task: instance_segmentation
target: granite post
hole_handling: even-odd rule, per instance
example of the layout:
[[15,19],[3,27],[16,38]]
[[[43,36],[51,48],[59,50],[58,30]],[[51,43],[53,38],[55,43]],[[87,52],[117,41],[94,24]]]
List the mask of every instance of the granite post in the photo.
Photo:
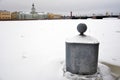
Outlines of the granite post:
[[87,29],[87,25],[83,23],[79,23],[81,24],[78,24],[77,29],[80,34],[72,38],[67,39],[66,42],[66,71],[68,71],[74,74],[87,75],[91,75],[97,72],[98,58],[99,46],[99,42],[94,38],[90,36],[85,35],[84,33]]

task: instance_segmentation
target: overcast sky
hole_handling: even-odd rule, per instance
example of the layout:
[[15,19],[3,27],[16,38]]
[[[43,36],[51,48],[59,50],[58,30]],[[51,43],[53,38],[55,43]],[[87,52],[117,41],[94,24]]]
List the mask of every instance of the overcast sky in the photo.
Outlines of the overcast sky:
[[70,11],[72,11],[74,15],[87,14],[94,14],[92,13],[101,14],[105,14],[107,12],[112,13],[113,11],[113,14],[119,14],[120,12],[120,0],[0,0],[0,10],[16,11],[20,11],[29,12],[31,11],[31,6],[33,2],[35,5],[36,11],[41,12],[48,12],[59,13],[69,15]]

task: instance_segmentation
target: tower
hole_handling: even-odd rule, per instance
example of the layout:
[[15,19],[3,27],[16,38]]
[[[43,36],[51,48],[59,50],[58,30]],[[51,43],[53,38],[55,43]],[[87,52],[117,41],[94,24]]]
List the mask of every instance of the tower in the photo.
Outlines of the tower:
[[31,10],[31,14],[36,14],[36,10],[33,2]]
[[70,18],[72,18],[72,10],[70,13]]

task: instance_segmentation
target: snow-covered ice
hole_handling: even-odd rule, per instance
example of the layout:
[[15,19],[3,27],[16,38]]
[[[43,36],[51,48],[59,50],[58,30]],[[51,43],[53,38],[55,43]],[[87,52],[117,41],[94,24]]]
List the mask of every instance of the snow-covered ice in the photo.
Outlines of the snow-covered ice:
[[[0,80],[66,80],[66,79],[63,75],[63,69],[62,71],[63,64],[65,60],[65,42],[66,38],[74,36],[79,34],[76,29],[78,24],[81,23],[86,23],[88,27],[88,30],[84,34],[89,35],[94,37],[100,42],[99,53],[99,61],[102,62],[108,63],[113,65],[120,66],[120,42],[120,20],[118,19],[105,19],[101,20],[89,19],[87,20],[44,20],[24,21],[0,21]],[[117,75],[120,76],[120,74]]]

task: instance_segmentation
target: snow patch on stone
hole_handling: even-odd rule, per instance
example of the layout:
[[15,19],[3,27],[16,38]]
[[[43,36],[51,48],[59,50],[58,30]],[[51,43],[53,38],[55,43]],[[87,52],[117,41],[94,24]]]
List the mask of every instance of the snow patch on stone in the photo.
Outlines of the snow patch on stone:
[[78,35],[76,36],[75,36],[72,38],[68,38],[67,37],[66,42],[73,43],[88,43],[86,44],[90,43],[88,44],[93,44],[97,43],[95,44],[99,43],[98,40],[90,36],[84,35],[85,36]]

